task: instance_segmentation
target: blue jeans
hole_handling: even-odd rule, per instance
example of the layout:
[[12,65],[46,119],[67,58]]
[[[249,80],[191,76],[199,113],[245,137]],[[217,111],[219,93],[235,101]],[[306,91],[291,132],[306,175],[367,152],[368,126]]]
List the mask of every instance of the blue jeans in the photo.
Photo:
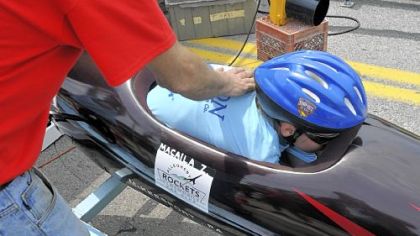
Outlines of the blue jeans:
[[55,188],[51,186],[46,178],[40,173],[35,168],[17,177],[13,181],[0,191],[0,236],[21,236],[26,235],[30,236],[34,235],[69,236],[90,235],[83,222],[80,221],[74,214],[63,198],[59,195]]

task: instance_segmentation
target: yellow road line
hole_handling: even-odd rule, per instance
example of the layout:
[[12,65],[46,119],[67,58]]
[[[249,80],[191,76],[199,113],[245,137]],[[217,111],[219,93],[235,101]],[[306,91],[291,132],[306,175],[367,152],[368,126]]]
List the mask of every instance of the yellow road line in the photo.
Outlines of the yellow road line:
[[[392,81],[402,83],[416,85],[420,85],[420,74],[412,72],[383,67],[372,65],[351,61],[347,61],[351,66],[363,76],[380,79]],[[239,50],[242,46],[242,42],[234,40],[219,38],[208,38],[206,39],[193,40],[188,41],[195,44],[225,49],[229,49],[235,51]],[[243,51],[243,52],[252,54],[257,55],[256,44],[252,43],[247,43]],[[235,65],[241,66],[245,66],[238,63]]]
[[410,104],[419,105],[420,105],[420,92],[413,90],[401,88],[399,88],[379,83],[367,81],[363,81],[364,86],[368,96],[373,96],[381,98],[386,98],[394,101],[398,101]]
[[[373,96],[381,98],[391,99],[392,100],[411,104],[420,105],[420,92],[413,90],[384,85],[380,83],[373,82],[367,81],[363,81],[366,91],[369,96]],[[191,50],[199,55],[205,59],[215,63],[223,64],[227,64],[235,57],[227,54],[219,53],[215,53],[211,51],[204,50],[195,48],[190,48]],[[242,58],[238,58],[237,62],[233,65],[238,65],[249,68],[254,68],[262,62],[254,59]]]
[[[212,47],[228,49],[232,50],[236,52],[237,51],[242,47],[243,43],[240,42],[235,40],[231,40],[219,38],[204,38],[206,39],[191,40],[187,42],[189,42],[200,45],[208,46]],[[243,51],[245,53],[257,55],[257,48],[256,44],[251,43],[247,43],[244,48]]]
[[391,68],[382,67],[351,61],[347,61],[354,69],[363,75],[374,78],[376,78],[403,83],[415,85],[420,85],[420,74],[412,72],[399,70]]
[[[225,65],[230,63],[234,58],[234,56],[227,54],[221,53],[217,53],[210,51],[194,48],[190,47],[189,49],[191,50],[205,59],[216,63],[223,64]],[[249,59],[247,58],[239,57],[233,65],[234,66],[240,66],[250,68],[254,68],[258,65],[262,63],[262,62],[255,59]]]

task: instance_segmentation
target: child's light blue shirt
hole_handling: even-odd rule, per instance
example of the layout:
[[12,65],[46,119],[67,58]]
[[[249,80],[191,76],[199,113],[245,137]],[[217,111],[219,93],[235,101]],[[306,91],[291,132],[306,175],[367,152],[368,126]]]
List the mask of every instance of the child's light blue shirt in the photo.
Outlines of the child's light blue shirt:
[[266,117],[258,110],[255,100],[255,92],[249,93],[239,97],[216,97],[212,99],[204,101],[194,101],[186,98],[178,94],[173,93],[166,89],[157,86],[149,92],[147,99],[148,106],[156,118],[171,128],[184,132],[196,138],[233,153],[238,154],[253,160],[263,161],[273,163],[278,163],[281,153],[288,145],[284,146],[280,144],[278,135],[272,124],[272,120]]

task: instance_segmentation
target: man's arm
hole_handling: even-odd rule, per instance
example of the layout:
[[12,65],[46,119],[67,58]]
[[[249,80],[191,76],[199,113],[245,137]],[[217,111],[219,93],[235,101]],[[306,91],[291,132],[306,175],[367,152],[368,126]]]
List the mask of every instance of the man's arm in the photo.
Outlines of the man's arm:
[[151,61],[148,65],[151,70],[156,74],[157,83],[161,86],[194,100],[202,100],[218,96],[238,96],[255,89],[255,83],[251,72],[241,68],[236,68],[227,72],[223,71],[215,71],[211,69],[205,64],[201,58],[182,45],[177,41],[172,47]]

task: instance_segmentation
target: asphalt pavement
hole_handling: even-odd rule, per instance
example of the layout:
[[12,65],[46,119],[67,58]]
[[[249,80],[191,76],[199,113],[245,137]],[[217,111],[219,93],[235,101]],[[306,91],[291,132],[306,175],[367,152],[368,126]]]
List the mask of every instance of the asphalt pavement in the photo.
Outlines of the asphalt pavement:
[[[342,35],[328,37],[328,51],[357,64],[368,92],[369,112],[384,118],[408,130],[420,135],[420,2],[416,0],[383,1],[377,0],[367,0],[361,1],[355,0],[354,8],[344,8],[339,5],[344,1],[331,1],[328,15],[336,15],[351,16],[357,18],[361,23],[361,29]],[[92,220],[91,224],[100,230],[110,235],[218,235],[206,227],[197,224],[179,214],[136,191],[129,187]],[[93,162],[76,148],[68,137],[63,137],[42,153],[37,164],[46,174],[71,206],[75,206],[106,179],[109,175],[96,166]],[[220,60],[211,59],[211,55],[234,55],[236,50],[219,45],[213,46],[216,41],[203,41],[187,41],[182,43],[193,49],[198,48],[203,51],[201,56],[210,62],[222,64],[228,63],[230,58],[219,56]],[[335,31],[346,29],[353,24],[350,20],[329,19],[330,30]],[[244,34],[222,38],[240,44],[245,38]],[[241,57],[256,60],[255,52],[251,52]],[[255,45],[255,36],[251,35],[247,45]],[[263,2],[261,9],[267,9],[267,4]]]

